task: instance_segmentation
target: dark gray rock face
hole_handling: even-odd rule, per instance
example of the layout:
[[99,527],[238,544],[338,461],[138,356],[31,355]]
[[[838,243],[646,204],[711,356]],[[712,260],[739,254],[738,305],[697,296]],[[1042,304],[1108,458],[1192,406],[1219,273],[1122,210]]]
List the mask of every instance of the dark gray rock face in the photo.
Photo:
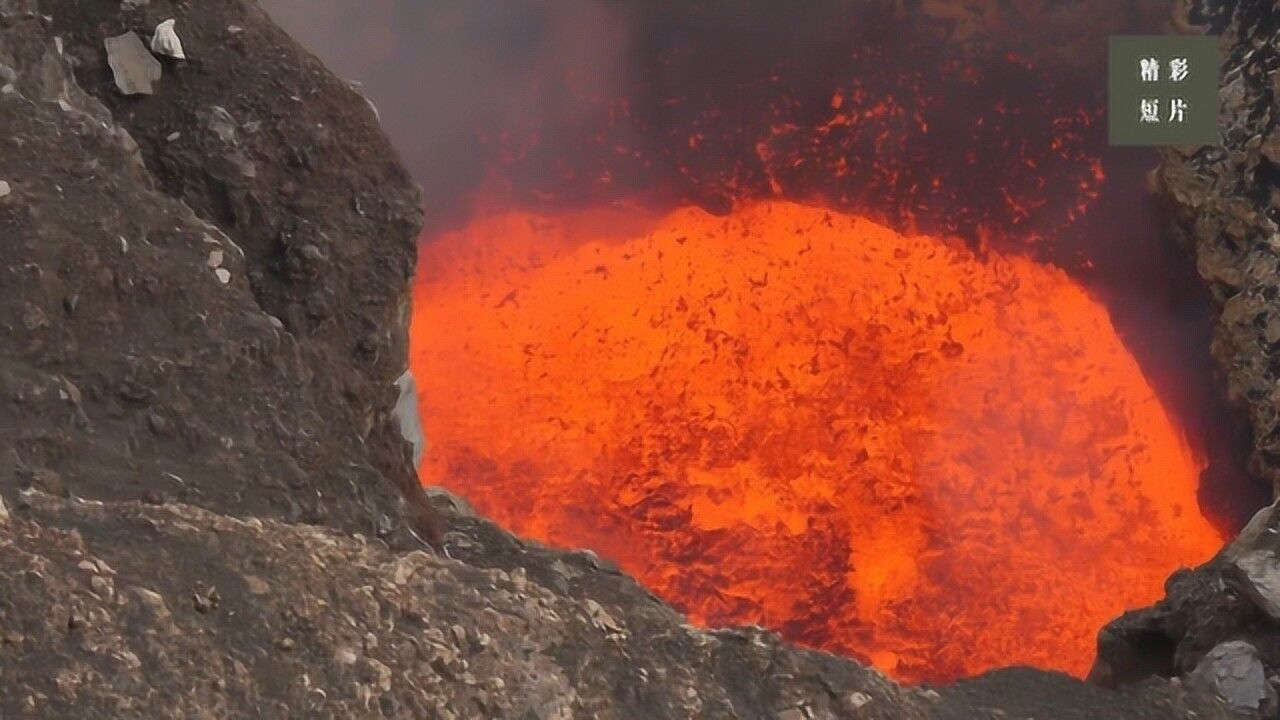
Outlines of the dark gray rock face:
[[1248,411],[1253,430],[1253,469],[1264,481],[1280,487],[1280,396],[1275,393],[1280,374],[1280,224],[1280,131],[1277,127],[1276,95],[1280,64],[1280,18],[1273,3],[1262,0],[1200,0],[1192,16],[1209,24],[1211,32],[1222,33],[1224,58],[1222,84],[1224,146],[1165,151],[1162,164],[1153,177],[1157,191],[1169,200],[1188,246],[1196,253],[1200,274],[1210,286],[1221,314],[1213,349],[1233,400]]
[[1232,560],[1229,568],[1232,585],[1273,621],[1280,622],[1280,560],[1271,549],[1249,550]]
[[1218,695],[1235,711],[1243,715],[1261,718],[1270,718],[1274,716],[1277,701],[1276,692],[1267,679],[1264,667],[1258,657],[1256,648],[1244,641],[1228,641],[1219,645],[1206,654],[1189,677],[1190,683],[1196,687]]
[[[1247,666],[1235,642],[1246,641],[1269,685],[1280,683],[1280,621],[1275,620],[1280,569],[1275,560],[1280,550],[1280,504],[1261,510],[1232,544],[1204,566],[1175,574],[1166,585],[1166,598],[1155,606],[1127,613],[1103,629],[1099,636],[1099,655],[1089,679],[1105,686],[1116,687],[1153,676],[1198,678],[1200,686],[1207,687],[1206,678],[1222,668],[1233,668],[1228,675]],[[1230,658],[1214,657],[1215,651],[1221,655],[1225,647]],[[1237,687],[1238,693],[1251,694]]]
[[[1169,149],[1153,176],[1154,186],[1170,203],[1187,246],[1195,251],[1200,273],[1210,287],[1221,314],[1213,349],[1233,400],[1248,410],[1253,430],[1253,472],[1280,490],[1280,323],[1280,130],[1277,126],[1280,55],[1280,17],[1273,2],[1262,0],[1188,2],[1191,18],[1223,36],[1223,147]],[[1267,677],[1274,683],[1280,671],[1280,514],[1273,506],[1257,514],[1232,545],[1205,566],[1173,576],[1166,585],[1166,598],[1153,607],[1129,613],[1102,630],[1093,679],[1108,685],[1120,685],[1140,677],[1189,675],[1220,644],[1245,639],[1255,647]]]
[[[593,554],[552,551],[510,536],[440,494],[452,558],[402,548],[405,507],[426,502],[391,414],[404,361],[404,315],[418,218],[415,193],[363,100],[327,73],[244,0],[126,3],[109,0],[0,0],[0,451],[0,717],[796,718],[933,719],[1011,718],[1222,719],[1231,711],[1209,693],[1157,678],[1116,692],[1050,673],[1017,668],[937,689],[904,688],[851,661],[791,647],[758,628],[702,632]],[[189,64],[168,60],[151,97],[122,97],[107,65],[103,40],[130,30],[144,37],[167,17],[176,17]]]
[[[403,524],[402,495],[420,492],[409,454],[393,429],[394,380],[404,371],[408,285],[420,215],[417,193],[364,101],[245,2],[204,2],[188,8],[159,0],[145,4],[6,0],[0,61],[17,76],[0,99],[0,175],[13,189],[0,208],[0,235],[6,242],[0,329],[0,479],[103,499],[177,499],[217,509],[386,533]],[[150,96],[125,96],[114,79],[103,40],[132,32],[145,38],[161,19],[180,16],[187,50],[198,62],[165,61],[166,69]]]
[[1233,716],[1220,702],[1160,680],[1117,693],[1059,675],[1018,668],[940,689],[904,688],[850,661],[785,645],[775,634],[753,628],[709,632],[691,627],[678,614],[587,554],[557,552],[522,542],[482,522],[456,518],[460,532],[474,538],[462,562],[424,552],[396,553],[363,537],[257,518],[238,519],[185,505],[67,500],[34,491],[18,496],[12,518],[1,525],[0,713],[5,717],[630,718],[750,718],[895,720],[1013,718],[1089,720],[1225,720]]

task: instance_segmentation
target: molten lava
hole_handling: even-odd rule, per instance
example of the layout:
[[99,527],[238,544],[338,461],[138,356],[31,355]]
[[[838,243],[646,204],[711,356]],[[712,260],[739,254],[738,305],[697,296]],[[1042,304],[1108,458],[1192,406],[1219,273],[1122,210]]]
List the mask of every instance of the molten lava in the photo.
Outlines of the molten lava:
[[1098,628],[1122,611],[1156,600],[1170,571],[1208,559],[1222,539],[1197,510],[1199,462],[1115,332],[1105,308],[1060,270],[1021,257],[975,251],[928,236],[903,236],[863,218],[776,200],[739,206],[725,218],[687,207],[658,217],[614,210],[539,216],[514,211],[485,217],[426,244],[416,287],[412,358],[429,445],[422,480],[453,488],[502,525],[561,546],[590,547],[612,558],[700,624],[762,624],[797,642],[866,659],[901,680],[938,682],[1014,663],[1086,673]]

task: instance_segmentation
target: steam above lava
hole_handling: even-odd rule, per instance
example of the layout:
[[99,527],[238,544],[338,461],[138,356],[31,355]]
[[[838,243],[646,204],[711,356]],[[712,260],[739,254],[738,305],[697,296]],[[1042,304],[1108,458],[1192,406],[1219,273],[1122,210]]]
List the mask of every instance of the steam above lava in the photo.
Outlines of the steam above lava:
[[1186,321],[1162,316],[1173,292],[1137,177],[1148,162],[1107,153],[1101,125],[1106,34],[1154,28],[1167,3],[1149,1],[827,0],[808,2],[645,0],[383,2],[363,5],[341,24],[361,39],[395,28],[395,44],[348,53],[426,187],[428,225],[415,291],[412,358],[429,445],[422,481],[448,486],[510,529],[559,544],[599,549],[700,623],[761,623],[809,645],[858,656],[906,680],[942,680],[1016,662],[1084,674],[1098,627],[1120,611],[1155,599],[1171,570],[1207,559],[1221,543],[1196,499],[1204,455],[1190,447],[1176,408],[1204,407],[1197,390],[1159,396],[1153,387],[1194,387],[1166,357],[1190,354],[1162,328]]

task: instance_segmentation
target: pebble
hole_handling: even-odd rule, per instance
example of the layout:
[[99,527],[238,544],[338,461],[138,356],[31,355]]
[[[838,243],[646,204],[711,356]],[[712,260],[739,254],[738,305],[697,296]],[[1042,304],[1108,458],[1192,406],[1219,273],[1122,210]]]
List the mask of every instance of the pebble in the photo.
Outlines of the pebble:
[[166,56],[185,61],[186,57],[182,43],[175,30],[176,19],[167,19],[159,24],[155,29],[150,46],[153,53]]
[[110,598],[113,594],[113,589],[110,580],[100,575],[93,575],[90,579],[90,585],[92,589],[99,597],[106,598]]
[[220,282],[225,285],[229,283],[231,279],[231,273],[224,268],[216,268],[215,274]]
[[202,582],[197,584],[192,595],[193,604],[195,609],[202,614],[206,614],[218,608],[220,601],[220,596],[216,588],[204,586]]
[[151,54],[136,33],[130,31],[118,36],[105,39],[105,46],[117,88],[124,95],[144,94],[149,95],[154,92],[154,86],[162,77],[162,65]]
[[335,651],[334,659],[339,665],[347,666],[355,664],[358,658],[357,654],[351,648],[342,647]]
[[368,682],[383,692],[388,692],[391,688],[391,682],[393,674],[389,667],[374,658],[364,658],[364,664],[365,676]]
[[134,596],[142,605],[154,613],[168,615],[169,613],[164,597],[154,591],[138,586],[129,588],[130,594]]
[[3,198],[11,194],[12,189],[9,183],[5,181],[0,181],[0,198]]

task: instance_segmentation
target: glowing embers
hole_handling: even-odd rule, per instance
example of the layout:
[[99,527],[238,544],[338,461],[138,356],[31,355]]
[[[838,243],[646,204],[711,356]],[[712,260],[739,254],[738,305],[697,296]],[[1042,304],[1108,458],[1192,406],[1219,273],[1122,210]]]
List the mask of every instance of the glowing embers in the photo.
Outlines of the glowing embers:
[[1106,310],[1059,270],[1016,257],[982,256],[928,237],[905,237],[861,219],[780,201],[745,207],[722,219],[691,208],[649,220],[595,212],[549,219],[515,213],[486,219],[427,244],[416,289],[413,360],[430,447],[422,480],[454,488],[503,525],[559,545],[597,548],[701,624],[764,624],[799,642],[864,658],[903,680],[943,680],[1017,663],[1084,673],[1091,661],[1096,630],[1124,609],[1154,601],[1172,569],[1205,560],[1221,543],[1197,509],[1198,463],[1110,324]]

